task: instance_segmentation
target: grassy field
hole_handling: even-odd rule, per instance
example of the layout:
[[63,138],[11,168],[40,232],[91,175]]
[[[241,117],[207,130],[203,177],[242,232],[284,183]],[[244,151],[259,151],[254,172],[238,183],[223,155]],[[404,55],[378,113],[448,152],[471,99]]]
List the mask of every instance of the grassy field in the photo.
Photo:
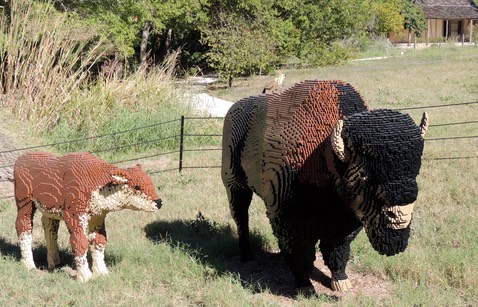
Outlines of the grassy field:
[[[312,297],[294,296],[293,279],[284,263],[277,255],[277,245],[260,200],[254,199],[250,211],[254,245],[258,254],[256,266],[240,265],[235,229],[228,210],[226,197],[218,168],[185,170],[182,174],[168,172],[152,175],[165,205],[158,213],[124,211],[110,214],[106,222],[109,239],[105,257],[110,274],[79,285],[74,279],[73,261],[66,228],[62,225],[60,232],[61,256],[65,267],[51,272],[46,271],[46,253],[39,215],[35,218],[34,247],[35,262],[42,270],[28,273],[21,263],[14,227],[16,212],[13,200],[0,200],[0,306],[60,305],[65,306],[135,305],[166,306],[430,306],[472,306],[478,304],[478,139],[432,140],[437,138],[478,135],[478,124],[444,125],[478,120],[478,104],[458,106],[405,111],[418,121],[423,111],[429,112],[431,126],[427,138],[419,182],[420,193],[416,204],[409,247],[404,253],[393,257],[380,256],[374,251],[363,232],[353,243],[348,272],[355,286],[350,293],[338,294],[327,288],[329,273],[318,258],[312,279],[319,295]],[[287,75],[285,87],[304,79],[341,79],[350,82],[361,92],[372,108],[400,108],[449,104],[478,101],[478,48],[435,48],[424,51],[406,51],[403,56],[374,61],[358,61],[342,67],[280,71]],[[272,76],[237,80],[233,89],[223,89],[220,84],[210,89],[210,94],[233,101],[259,92]],[[220,151],[210,152],[187,153],[186,165],[219,165]],[[177,159],[173,157],[159,161],[142,161],[146,169],[155,169],[158,162],[167,167],[176,167]],[[456,159],[452,157],[472,157]]]

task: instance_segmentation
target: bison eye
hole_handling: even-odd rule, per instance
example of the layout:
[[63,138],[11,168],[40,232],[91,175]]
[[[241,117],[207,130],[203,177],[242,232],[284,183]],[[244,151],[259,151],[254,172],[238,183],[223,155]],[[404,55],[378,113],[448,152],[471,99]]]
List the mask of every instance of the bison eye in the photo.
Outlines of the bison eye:
[[362,181],[366,181],[368,180],[368,176],[367,176],[366,172],[362,171],[360,173],[360,178]]

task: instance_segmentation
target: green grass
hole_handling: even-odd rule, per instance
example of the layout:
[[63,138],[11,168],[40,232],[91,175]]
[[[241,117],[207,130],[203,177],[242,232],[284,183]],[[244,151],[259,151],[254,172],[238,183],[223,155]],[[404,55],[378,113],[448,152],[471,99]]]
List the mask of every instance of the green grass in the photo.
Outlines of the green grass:
[[[477,139],[426,141],[422,167],[418,180],[420,192],[415,209],[409,246],[405,252],[393,257],[380,256],[373,250],[364,233],[354,241],[348,270],[360,279],[376,280],[374,284],[358,285],[351,293],[335,297],[328,292],[321,292],[316,297],[290,296],[294,284],[284,264],[268,253],[277,251],[277,244],[268,222],[262,202],[254,197],[250,212],[255,249],[263,259],[255,269],[244,268],[239,261],[235,226],[230,217],[225,191],[221,182],[219,169],[185,169],[181,175],[174,171],[152,175],[154,182],[161,187],[159,193],[165,204],[158,213],[122,211],[108,215],[106,222],[109,242],[106,252],[106,260],[110,273],[84,284],[77,284],[66,270],[27,272],[20,262],[14,227],[16,211],[13,201],[0,201],[0,305],[24,306],[37,305],[86,306],[115,305],[194,306],[315,306],[319,305],[348,306],[472,306],[478,304],[478,177]],[[343,67],[331,67],[312,70],[287,71],[286,86],[303,79],[342,79],[348,81],[361,92],[373,108],[382,107],[397,108],[478,101],[478,79],[474,78],[478,57],[476,48],[436,48],[423,51],[409,51],[404,56],[375,61],[355,62]],[[477,120],[477,105],[406,111],[418,122],[422,111],[430,112],[430,126],[427,139],[450,136],[477,135],[477,124],[432,127],[437,124]],[[211,93],[232,100],[260,93],[260,83],[265,77],[239,81],[236,87]],[[185,165],[219,165],[220,152],[186,152]],[[38,214],[35,220],[35,259],[38,265],[46,265],[46,253]],[[73,266],[66,228],[62,225],[60,238],[61,256],[65,265]],[[163,160],[150,159],[142,162],[146,169],[152,170],[162,163],[166,167],[177,166],[177,156]],[[380,281],[387,290],[379,295],[371,289]],[[434,158],[468,156],[476,158],[451,160],[433,160]]]

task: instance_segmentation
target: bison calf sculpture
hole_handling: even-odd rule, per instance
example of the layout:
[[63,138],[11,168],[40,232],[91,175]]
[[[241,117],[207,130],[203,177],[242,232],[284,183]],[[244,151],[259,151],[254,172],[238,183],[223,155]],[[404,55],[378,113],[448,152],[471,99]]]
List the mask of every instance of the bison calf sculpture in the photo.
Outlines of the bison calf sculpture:
[[315,245],[320,240],[319,247],[325,263],[331,271],[332,290],[347,291],[351,286],[345,271],[349,256],[351,242],[364,226],[372,247],[381,254],[393,255],[405,250],[409,238],[411,215],[418,191],[416,180],[421,164],[421,158],[427,126],[427,115],[423,116],[420,126],[416,125],[410,117],[396,111],[380,109],[371,111],[361,96],[350,84],[339,81],[304,81],[279,94],[264,95],[242,99],[233,105],[226,115],[223,134],[222,178],[227,191],[232,216],[237,225],[242,260],[247,261],[253,258],[249,240],[248,212],[253,192],[263,199],[274,234],[299,288],[312,289],[309,277],[315,258]]
[[[14,168],[14,186],[18,212],[16,226],[21,252],[22,260],[28,269],[35,269],[32,253],[32,238],[33,216],[37,208],[42,214],[42,222],[46,238],[48,267],[53,268],[60,263],[57,241],[58,235],[59,221],[64,220],[70,234],[70,240],[77,270],[77,280],[84,282],[93,276],[108,273],[104,260],[104,252],[106,244],[105,216],[109,212],[125,209],[155,211],[161,207],[161,201],[150,178],[142,169],[140,165],[130,168],[122,169],[110,164],[103,160],[87,153],[74,153],[60,157],[46,152],[35,152],[20,156],[16,161]],[[91,273],[86,256],[89,244],[93,262]]]

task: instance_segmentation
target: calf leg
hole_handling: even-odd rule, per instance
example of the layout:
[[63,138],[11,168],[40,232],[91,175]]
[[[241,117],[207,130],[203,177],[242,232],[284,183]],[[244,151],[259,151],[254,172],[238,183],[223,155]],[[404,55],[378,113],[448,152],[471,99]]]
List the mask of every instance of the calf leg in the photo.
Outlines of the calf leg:
[[74,256],[77,272],[77,280],[81,282],[85,282],[92,278],[92,273],[88,266],[87,256],[88,244],[88,240],[86,236],[86,232],[88,231],[88,215],[68,212],[65,212],[64,215],[66,224],[68,229],[70,233],[70,242]]
[[22,261],[28,269],[36,269],[36,267],[33,259],[32,246],[32,237],[33,219],[35,208],[31,201],[25,201],[17,204],[18,212],[16,222],[16,228],[21,254]]
[[59,252],[57,238],[58,240],[58,232],[60,221],[52,218],[49,218],[44,215],[42,217],[42,224],[44,229],[46,245],[47,245],[47,253],[48,269],[52,269],[58,266],[60,262]]
[[90,228],[88,237],[90,246],[90,250],[92,257],[92,267],[93,275],[104,275],[108,274],[108,270],[105,263],[104,258],[104,253],[107,242],[104,220],[104,219],[95,224],[92,220],[90,223]]
[[241,257],[241,261],[244,262],[253,260],[253,255],[250,242],[249,224],[249,220],[248,211],[252,198],[253,192],[248,188],[244,188],[230,187],[226,189],[230,205],[231,214],[236,224],[239,238],[239,244]]

